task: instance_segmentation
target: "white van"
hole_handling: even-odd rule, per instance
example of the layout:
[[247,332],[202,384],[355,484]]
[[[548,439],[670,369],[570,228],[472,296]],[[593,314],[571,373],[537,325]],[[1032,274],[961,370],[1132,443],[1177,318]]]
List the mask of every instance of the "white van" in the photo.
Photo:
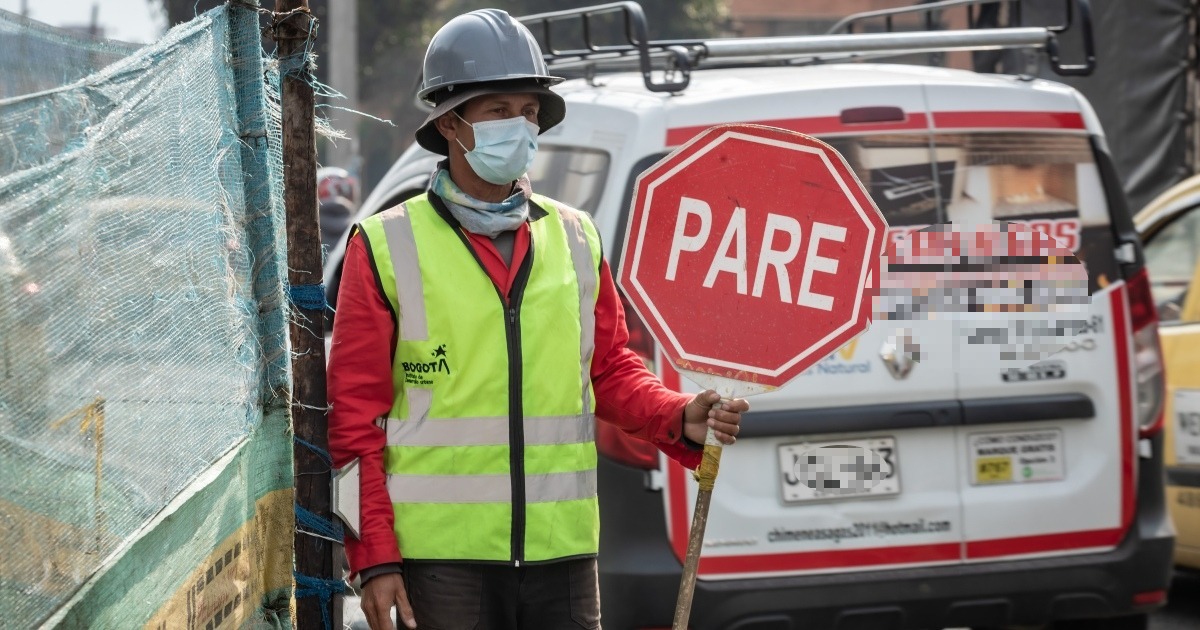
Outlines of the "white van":
[[[708,126],[736,122],[776,126],[820,137],[844,154],[886,217],[895,238],[926,225],[990,219],[1026,223],[1056,238],[1087,264],[1092,300],[1089,327],[1052,359],[1053,368],[1011,375],[943,324],[910,322],[921,343],[944,349],[900,370],[884,347],[889,330],[876,325],[781,390],[756,397],[737,444],[725,451],[710,514],[691,623],[695,629],[1026,627],[1146,628],[1148,612],[1165,602],[1174,537],[1163,504],[1161,436],[1163,385],[1156,316],[1137,237],[1096,116],[1079,92],[1055,82],[929,67],[879,63],[816,63],[855,55],[1005,47],[1045,49],[1063,73],[1087,71],[1058,62],[1056,29],[1017,28],[660,43],[646,42],[636,3],[525,17],[535,35],[547,24],[616,12],[632,26],[625,52],[585,45],[546,54],[552,71],[585,69],[587,76],[558,86],[568,105],[566,122],[544,134],[530,175],[536,191],[592,213],[611,263],[619,262],[634,180],[643,170]],[[599,423],[603,625],[610,630],[670,627],[695,489],[684,470],[649,447]],[[797,491],[786,461],[797,445],[865,444],[890,458],[896,479],[835,497]],[[437,158],[413,145],[362,205],[358,221],[423,191]],[[648,334],[627,308],[633,345],[672,387],[695,389],[662,362]],[[1076,28],[1091,29],[1085,0],[1076,0]],[[326,285],[336,284],[341,247],[330,256]],[[1010,445],[1028,446],[1044,456],[1028,460]],[[665,58],[676,64],[670,73],[648,71]]]

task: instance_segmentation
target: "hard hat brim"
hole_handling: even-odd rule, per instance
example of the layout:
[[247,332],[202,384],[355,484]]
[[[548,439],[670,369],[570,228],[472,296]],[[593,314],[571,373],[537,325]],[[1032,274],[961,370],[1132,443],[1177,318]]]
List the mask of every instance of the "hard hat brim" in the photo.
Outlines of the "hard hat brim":
[[538,119],[539,133],[543,133],[558,124],[564,119],[566,106],[563,98],[538,81],[526,79],[518,79],[492,82],[460,85],[435,107],[415,133],[418,144],[427,150],[444,156],[448,154],[448,143],[435,126],[435,120],[473,98],[490,94],[505,93],[532,93],[538,95],[540,101]]

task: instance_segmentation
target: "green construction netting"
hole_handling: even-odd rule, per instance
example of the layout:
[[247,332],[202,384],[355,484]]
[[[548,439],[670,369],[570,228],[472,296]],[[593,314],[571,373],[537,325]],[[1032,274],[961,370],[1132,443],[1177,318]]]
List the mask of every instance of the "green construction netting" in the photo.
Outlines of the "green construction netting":
[[204,14],[145,47],[83,39],[0,11],[0,363],[0,617],[6,627],[173,627],[285,626],[290,623],[292,510],[291,438],[288,432],[285,271],[277,83],[262,56],[258,15],[250,8],[226,8]]

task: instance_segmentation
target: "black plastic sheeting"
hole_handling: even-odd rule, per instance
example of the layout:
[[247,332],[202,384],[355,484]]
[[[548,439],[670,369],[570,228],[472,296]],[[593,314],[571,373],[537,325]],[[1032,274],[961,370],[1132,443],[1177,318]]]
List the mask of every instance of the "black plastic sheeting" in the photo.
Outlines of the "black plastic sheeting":
[[[1037,61],[1038,76],[1072,85],[1083,93],[1095,109],[1103,127],[1134,213],[1166,189],[1194,172],[1188,153],[1190,116],[1187,95],[1188,54],[1192,35],[1189,31],[1190,0],[1092,0],[1097,67],[1090,77],[1063,77],[1053,73],[1044,54]],[[1042,0],[1022,3],[1022,22],[1026,25],[1062,24],[1064,17],[1063,2]],[[1061,37],[1060,51],[1065,63],[1083,62],[1078,27]],[[1005,55],[1000,65],[1005,72],[1018,74],[1026,70],[1020,55]]]

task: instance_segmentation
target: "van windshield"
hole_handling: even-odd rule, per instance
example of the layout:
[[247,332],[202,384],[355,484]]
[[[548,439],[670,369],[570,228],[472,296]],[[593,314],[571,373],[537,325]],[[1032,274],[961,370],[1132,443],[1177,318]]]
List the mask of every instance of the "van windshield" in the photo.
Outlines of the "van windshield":
[[541,194],[578,209],[594,214],[606,181],[610,162],[610,156],[604,151],[578,147],[540,145],[534,161],[528,173],[534,192]]

